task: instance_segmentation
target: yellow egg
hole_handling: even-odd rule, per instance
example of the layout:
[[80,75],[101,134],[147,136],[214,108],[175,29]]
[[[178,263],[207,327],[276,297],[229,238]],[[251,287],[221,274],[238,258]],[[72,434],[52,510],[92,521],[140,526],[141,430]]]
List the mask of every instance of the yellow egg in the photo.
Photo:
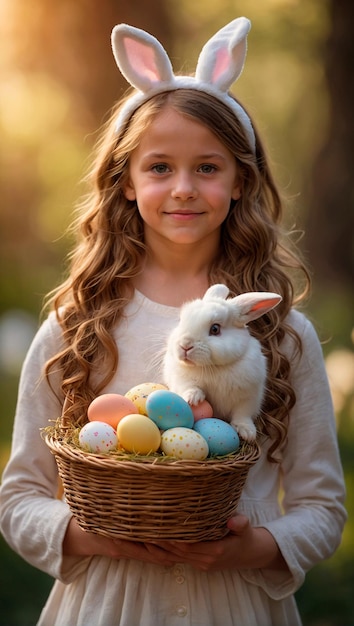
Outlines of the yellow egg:
[[123,448],[129,452],[140,454],[149,454],[157,451],[160,445],[161,437],[159,429],[153,421],[146,416],[139,414],[131,414],[122,418],[118,424],[117,433],[119,443]]
[[136,407],[139,414],[143,415],[147,415],[146,406],[146,401],[148,396],[154,391],[162,389],[166,390],[168,388],[162,384],[158,383],[147,382],[138,385],[130,389],[125,395],[125,397],[132,401]]

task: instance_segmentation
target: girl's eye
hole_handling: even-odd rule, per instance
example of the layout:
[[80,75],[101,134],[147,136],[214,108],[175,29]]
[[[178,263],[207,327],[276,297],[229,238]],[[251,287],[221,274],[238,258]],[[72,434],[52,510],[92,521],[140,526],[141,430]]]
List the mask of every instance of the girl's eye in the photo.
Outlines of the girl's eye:
[[163,174],[170,170],[169,169],[167,165],[163,163],[157,163],[159,164],[154,164],[151,168],[152,171],[158,174]]
[[199,167],[199,171],[200,171],[205,174],[213,173],[217,169],[215,165],[211,164],[204,164]]
[[211,335],[216,336],[221,334],[221,325],[217,323],[213,323],[215,324],[212,324],[209,330],[209,335]]

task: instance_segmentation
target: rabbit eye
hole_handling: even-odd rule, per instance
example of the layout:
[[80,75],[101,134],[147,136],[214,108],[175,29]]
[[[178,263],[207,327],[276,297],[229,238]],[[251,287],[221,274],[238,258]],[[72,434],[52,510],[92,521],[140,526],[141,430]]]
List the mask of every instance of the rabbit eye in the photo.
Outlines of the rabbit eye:
[[220,324],[216,323],[215,323],[213,324],[212,324],[209,331],[209,335],[213,335],[215,336],[220,335],[221,331],[221,327]]

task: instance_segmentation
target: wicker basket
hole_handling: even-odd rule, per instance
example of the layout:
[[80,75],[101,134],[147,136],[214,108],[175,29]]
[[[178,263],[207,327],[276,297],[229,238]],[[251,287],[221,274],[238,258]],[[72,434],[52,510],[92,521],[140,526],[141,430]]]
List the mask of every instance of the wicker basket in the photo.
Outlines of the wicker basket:
[[209,458],[204,461],[176,460],[161,455],[139,456],[116,452],[100,455],[86,452],[69,441],[77,427],[66,423],[64,413],[54,426],[44,430],[44,439],[55,457],[66,500],[74,516],[83,530],[110,537],[140,541],[167,540],[196,541],[220,539],[227,534],[226,523],[236,508],[249,470],[259,457],[260,451],[258,444],[243,443],[237,452],[220,458]]

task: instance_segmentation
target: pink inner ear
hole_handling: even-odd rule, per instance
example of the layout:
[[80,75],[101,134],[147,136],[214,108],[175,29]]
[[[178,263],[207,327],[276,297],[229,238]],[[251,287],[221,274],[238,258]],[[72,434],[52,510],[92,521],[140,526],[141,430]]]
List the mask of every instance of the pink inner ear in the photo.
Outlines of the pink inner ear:
[[160,74],[155,61],[155,54],[153,49],[148,46],[130,38],[124,38],[124,43],[128,58],[132,67],[137,74],[143,77],[148,78],[153,82],[160,81]]
[[254,304],[250,310],[252,312],[256,312],[262,309],[275,306],[275,302],[274,299],[265,299],[255,304]]
[[213,69],[212,80],[214,84],[218,79],[228,68],[230,64],[230,56],[228,52],[227,48],[222,48],[217,51],[216,56],[215,65]]

